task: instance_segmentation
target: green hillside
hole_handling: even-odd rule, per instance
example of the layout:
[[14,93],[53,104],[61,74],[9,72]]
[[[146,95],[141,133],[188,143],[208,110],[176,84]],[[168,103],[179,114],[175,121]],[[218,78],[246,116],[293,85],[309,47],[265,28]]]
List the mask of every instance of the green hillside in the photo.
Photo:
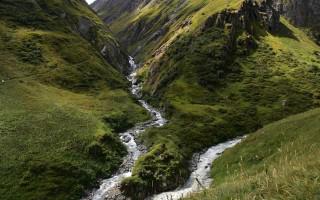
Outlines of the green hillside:
[[319,135],[320,131],[320,110],[316,109],[305,113],[293,116],[267,126],[252,134],[239,145],[232,149],[228,150],[217,160],[213,163],[212,175],[214,182],[212,188],[207,191],[197,194],[187,199],[194,200],[199,199],[203,200],[226,199],[319,199],[320,179],[319,181],[320,167],[320,162],[316,155],[320,154],[320,139]]
[[[148,118],[146,113],[127,92],[128,83],[121,73],[127,71],[128,63],[127,56],[120,48],[119,44],[111,35],[110,31],[82,0],[72,0],[68,1],[56,0],[47,1],[41,0],[2,0],[0,4],[0,142],[0,192],[2,200],[43,199],[79,199],[85,190],[93,186],[98,178],[110,176],[118,167],[121,163],[121,159],[126,153],[125,149],[121,144],[116,133]],[[105,45],[106,53],[100,53]]]

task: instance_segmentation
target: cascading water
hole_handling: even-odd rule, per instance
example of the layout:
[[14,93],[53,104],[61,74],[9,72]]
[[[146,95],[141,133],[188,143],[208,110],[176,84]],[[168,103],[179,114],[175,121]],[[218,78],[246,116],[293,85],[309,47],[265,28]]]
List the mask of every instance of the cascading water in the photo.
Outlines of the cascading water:
[[131,84],[131,93],[138,98],[141,104],[152,116],[152,120],[142,123],[137,124],[135,127],[125,132],[120,134],[120,138],[123,143],[127,148],[128,154],[125,158],[122,164],[115,175],[113,177],[101,181],[99,189],[96,190],[89,195],[90,196],[82,200],[91,200],[120,199],[121,193],[119,190],[119,185],[123,179],[132,175],[132,170],[135,162],[142,154],[146,152],[146,148],[142,145],[137,143],[135,139],[140,133],[144,132],[147,128],[154,127],[160,127],[166,124],[167,120],[163,118],[161,113],[157,110],[152,107],[147,103],[141,99],[140,93],[141,89],[141,85],[137,83],[136,72],[137,66],[134,61],[133,57],[129,57],[129,62],[131,66],[132,73],[127,77]]
[[[127,147],[128,153],[116,174],[112,177],[101,181],[100,188],[91,193],[88,197],[82,200],[120,200],[127,199],[120,193],[119,186],[122,180],[132,175],[132,170],[135,162],[140,156],[146,152],[146,148],[142,145],[137,143],[135,139],[140,133],[144,132],[147,128],[154,127],[160,127],[166,124],[167,120],[162,117],[161,113],[152,107],[142,99],[140,94],[141,90],[141,85],[137,82],[136,73],[137,66],[131,56],[129,62],[131,66],[132,73],[127,77],[131,84],[131,93],[138,98],[141,104],[152,116],[152,120],[142,123],[137,124],[135,127],[125,132],[120,134],[120,138],[124,145]],[[198,160],[196,160],[197,166],[190,176],[187,182],[184,186],[179,188],[174,191],[166,192],[146,198],[150,200],[177,200],[183,197],[185,197],[194,192],[200,191],[201,189],[206,188],[211,184],[212,180],[210,177],[210,171],[212,162],[223,152],[227,149],[232,147],[240,142],[243,138],[238,138],[227,142],[219,144],[210,148],[204,153],[200,155]]]

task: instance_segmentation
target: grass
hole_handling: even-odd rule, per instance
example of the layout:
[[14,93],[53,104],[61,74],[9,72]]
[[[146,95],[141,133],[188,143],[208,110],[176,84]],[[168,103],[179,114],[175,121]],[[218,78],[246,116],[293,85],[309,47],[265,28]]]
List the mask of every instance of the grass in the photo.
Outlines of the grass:
[[[74,199],[80,199],[86,190],[95,186],[97,179],[110,176],[118,168],[126,151],[119,139],[117,133],[122,130],[117,127],[129,127],[138,122],[147,120],[149,116],[146,112],[127,91],[128,83],[117,67],[115,63],[127,62],[127,57],[116,56],[118,60],[105,60],[100,53],[101,45],[109,44],[109,51],[120,52],[118,44],[103,25],[99,18],[82,1],[75,1],[71,4],[56,0],[51,2],[37,1],[1,1],[0,6],[0,69],[0,103],[1,107],[0,114],[0,184],[1,199],[7,200],[30,199],[53,199],[57,200]],[[89,39],[73,30],[78,25],[78,21],[82,16],[91,20],[97,32]]]
[[188,199],[202,199],[200,200],[213,199],[318,199],[320,186],[319,175],[319,168],[320,164],[319,159],[314,156],[320,154],[319,141],[319,130],[320,110],[316,109],[311,111],[290,117],[286,119],[269,125],[252,134],[241,143],[234,148],[226,151],[222,156],[213,163],[212,176],[215,182],[209,190],[193,195]]

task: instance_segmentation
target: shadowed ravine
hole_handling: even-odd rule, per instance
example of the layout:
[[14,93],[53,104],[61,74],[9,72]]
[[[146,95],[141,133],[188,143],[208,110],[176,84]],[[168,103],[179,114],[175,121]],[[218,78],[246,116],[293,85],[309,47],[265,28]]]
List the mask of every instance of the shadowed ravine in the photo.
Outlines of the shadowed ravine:
[[[136,140],[137,136],[148,128],[153,127],[159,127],[164,126],[167,122],[167,120],[163,118],[161,113],[142,100],[140,95],[141,87],[136,78],[136,72],[137,66],[131,56],[130,59],[130,63],[132,72],[128,77],[128,79],[131,83],[131,93],[138,98],[141,104],[152,116],[152,120],[142,123],[137,124],[135,127],[125,132],[120,134],[120,139],[127,148],[128,154],[124,159],[123,163],[113,177],[101,181],[99,189],[95,190],[87,197],[81,200],[120,200],[127,199],[120,193],[119,186],[123,179],[132,175],[132,170],[135,162],[140,156],[146,152],[146,148],[142,144],[138,144]],[[150,200],[177,200],[201,189],[206,188],[211,184],[212,180],[210,176],[211,163],[223,152],[227,149],[234,146],[241,141],[241,137],[227,142],[219,144],[210,148],[204,154],[196,154],[194,162],[195,163],[194,170],[185,185],[174,191],[162,193],[148,198]]]

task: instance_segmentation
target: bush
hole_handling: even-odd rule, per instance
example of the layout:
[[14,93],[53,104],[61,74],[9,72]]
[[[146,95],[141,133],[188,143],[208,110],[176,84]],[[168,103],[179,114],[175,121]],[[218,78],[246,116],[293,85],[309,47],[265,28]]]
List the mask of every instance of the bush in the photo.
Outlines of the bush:
[[101,146],[102,145],[96,142],[92,142],[89,146],[88,144],[87,150],[88,154],[93,157],[93,158],[98,159],[104,158],[105,154],[104,155],[103,147]]
[[22,44],[18,49],[17,55],[20,60],[26,63],[32,64],[35,65],[41,64],[44,60],[43,58],[42,51],[41,47],[33,40],[24,40],[26,41],[22,41]]
[[122,113],[115,113],[108,116],[106,116],[103,118],[106,123],[116,132],[118,133],[123,132],[134,126],[134,125],[130,120],[128,117],[129,116]]

